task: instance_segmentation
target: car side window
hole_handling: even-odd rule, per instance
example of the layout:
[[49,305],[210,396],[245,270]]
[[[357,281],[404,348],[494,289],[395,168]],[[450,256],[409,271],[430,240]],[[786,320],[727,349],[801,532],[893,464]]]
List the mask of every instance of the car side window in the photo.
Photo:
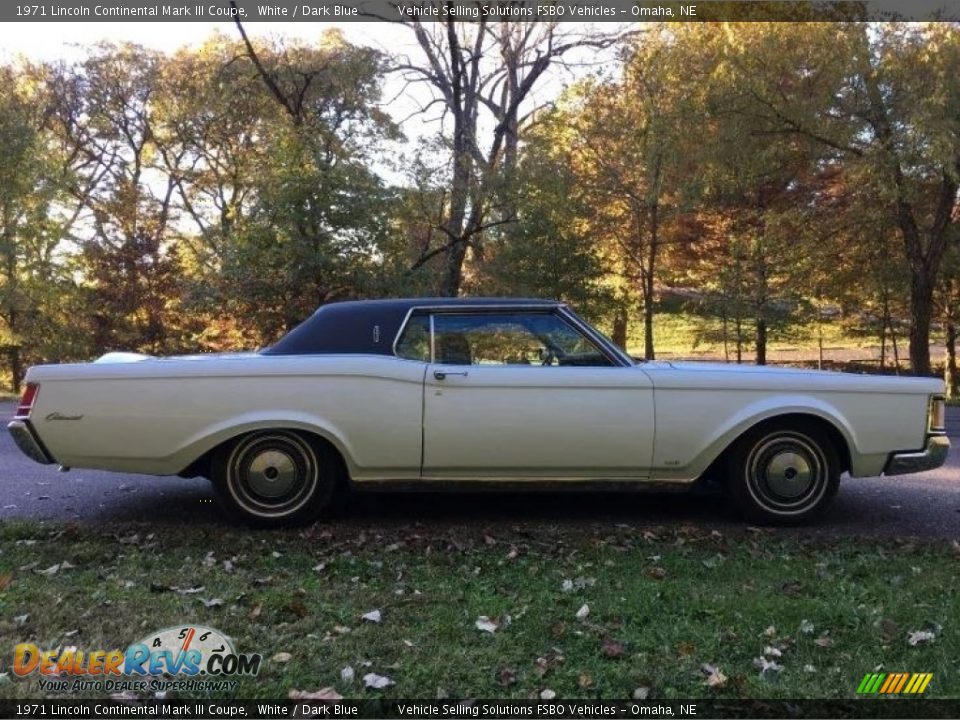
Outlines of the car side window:
[[434,340],[435,362],[442,364],[467,365],[601,366],[611,366],[611,362],[592,341],[555,314],[531,312],[504,313],[479,312],[475,313],[438,313],[434,315]]
[[430,337],[430,320],[428,315],[414,315],[409,320],[397,344],[396,351],[397,356],[404,359],[426,362],[430,362],[431,358]]

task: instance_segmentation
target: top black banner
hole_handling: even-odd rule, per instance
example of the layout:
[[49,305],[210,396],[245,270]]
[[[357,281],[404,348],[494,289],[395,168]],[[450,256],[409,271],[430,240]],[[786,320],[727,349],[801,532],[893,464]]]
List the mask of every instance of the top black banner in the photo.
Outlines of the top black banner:
[[960,0],[846,0],[819,2],[787,0],[702,0],[694,2],[652,2],[645,0],[409,0],[215,0],[186,0],[180,3],[148,0],[55,0],[37,3],[3,2],[0,6],[0,22],[191,22],[232,21],[238,17],[244,22],[400,22],[417,20],[425,22],[500,20],[558,22],[607,22],[810,21],[960,21]]

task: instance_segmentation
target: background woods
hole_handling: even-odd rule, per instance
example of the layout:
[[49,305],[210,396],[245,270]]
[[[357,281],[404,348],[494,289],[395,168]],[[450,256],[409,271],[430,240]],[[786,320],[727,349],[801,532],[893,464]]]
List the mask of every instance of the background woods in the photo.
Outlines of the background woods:
[[[270,343],[323,303],[346,298],[407,294],[483,294],[548,296],[570,301],[638,356],[708,352],[731,361],[767,362],[772,348],[853,345],[881,371],[943,373],[957,395],[956,341],[960,310],[960,30],[955,24],[759,23],[648,25],[640,33],[571,36],[562,26],[503,22],[413,24],[395,29],[414,43],[409,58],[353,45],[331,30],[311,44],[213,36],[202,46],[167,55],[131,45],[98,45],[74,63],[14,62],[0,69],[0,382],[16,388],[30,363],[90,358],[111,348],[163,353],[258,347]],[[398,117],[391,99],[410,92],[424,108],[412,117]],[[599,70],[583,64],[601,49],[619,58]]]

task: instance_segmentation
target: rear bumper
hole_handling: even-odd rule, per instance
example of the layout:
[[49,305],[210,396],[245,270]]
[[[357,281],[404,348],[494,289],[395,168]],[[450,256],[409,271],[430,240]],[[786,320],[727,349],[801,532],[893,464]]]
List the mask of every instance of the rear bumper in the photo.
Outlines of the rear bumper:
[[884,471],[884,475],[896,475],[921,472],[937,468],[943,465],[946,460],[950,447],[950,442],[946,435],[930,435],[927,440],[926,446],[922,451],[895,453],[891,455]]
[[9,423],[7,427],[15,443],[22,453],[39,464],[51,464],[56,463],[36,434],[28,420],[15,419]]

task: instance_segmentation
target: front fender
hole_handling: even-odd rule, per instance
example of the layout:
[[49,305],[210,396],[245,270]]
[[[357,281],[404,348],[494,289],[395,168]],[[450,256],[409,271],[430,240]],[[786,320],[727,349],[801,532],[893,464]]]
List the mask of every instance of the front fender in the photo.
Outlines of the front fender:
[[797,394],[770,396],[767,392],[766,397],[760,396],[731,412],[718,418],[716,412],[706,413],[700,408],[699,416],[691,418],[694,411],[692,407],[678,416],[668,410],[661,411],[658,402],[657,423],[657,448],[655,458],[656,469],[654,475],[661,479],[679,481],[692,481],[700,477],[715,460],[734,442],[752,427],[767,420],[788,415],[805,415],[815,417],[829,423],[842,437],[849,451],[853,474],[859,474],[863,460],[858,450],[857,436],[852,424],[843,412],[835,405],[820,398]]

